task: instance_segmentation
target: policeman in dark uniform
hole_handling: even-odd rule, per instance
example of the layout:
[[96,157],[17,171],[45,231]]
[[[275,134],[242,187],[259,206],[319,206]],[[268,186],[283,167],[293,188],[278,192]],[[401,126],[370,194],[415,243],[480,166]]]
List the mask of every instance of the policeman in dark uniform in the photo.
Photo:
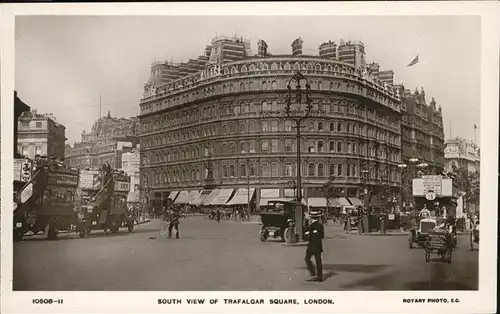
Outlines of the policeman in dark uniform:
[[[312,277],[308,281],[314,281],[323,282],[322,261],[321,255],[323,251],[322,242],[324,238],[324,229],[323,225],[319,222],[320,212],[311,212],[310,215],[311,222],[305,233],[305,237],[308,241],[308,243],[305,255],[305,261],[308,269]],[[311,260],[314,255],[316,264],[316,270]]]

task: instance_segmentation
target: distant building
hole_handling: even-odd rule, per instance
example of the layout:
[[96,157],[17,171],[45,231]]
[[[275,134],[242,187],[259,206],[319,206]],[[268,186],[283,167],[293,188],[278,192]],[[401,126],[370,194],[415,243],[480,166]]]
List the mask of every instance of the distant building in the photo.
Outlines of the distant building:
[[14,156],[16,157],[20,157],[20,153],[18,150],[18,119],[21,115],[22,113],[30,111],[30,107],[26,104],[18,97],[17,92],[18,91],[14,91],[14,137],[13,142],[14,148],[13,146]]
[[136,148],[129,152],[124,152],[122,155],[122,165],[121,170],[123,170],[126,174],[130,176],[131,180],[130,185],[130,191],[127,200],[128,202],[133,203],[139,202],[141,189],[140,188],[140,145],[137,145]]
[[444,156],[445,160],[445,171],[451,171],[454,169],[452,168],[461,169],[459,168],[466,169],[468,173],[475,172],[479,172],[480,168],[480,150],[478,146],[471,141],[466,140],[462,138],[453,138],[455,139],[450,139],[445,142]]
[[390,70],[385,70],[383,71],[379,71],[378,74],[378,79],[383,83],[385,83],[392,86],[394,83],[394,71]]
[[324,43],[319,46],[319,56],[323,58],[326,58],[336,60],[337,58],[337,44],[334,42],[330,41]]
[[83,131],[81,135],[81,142],[76,143],[72,146],[66,146],[66,161],[69,166],[77,168],[87,168],[96,169],[101,168],[104,163],[108,162],[113,168],[118,169],[122,168],[122,153],[128,150],[135,148],[138,142],[137,134],[138,128],[138,119],[134,117],[129,119],[111,117],[110,111],[106,117],[102,117],[95,121],[90,132]]
[[65,143],[66,139],[65,134],[66,127],[63,125],[56,122],[54,117],[50,114],[40,114],[35,110],[31,110],[20,115],[18,119],[18,138],[17,149],[20,154],[28,158],[34,159],[36,155],[45,155],[49,157],[56,157],[63,161],[65,155]]

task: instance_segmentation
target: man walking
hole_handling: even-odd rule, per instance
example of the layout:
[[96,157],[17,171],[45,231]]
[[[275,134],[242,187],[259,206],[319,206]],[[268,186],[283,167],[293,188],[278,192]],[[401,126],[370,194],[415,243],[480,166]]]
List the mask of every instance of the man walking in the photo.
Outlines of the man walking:
[[170,211],[168,219],[169,221],[168,233],[168,237],[171,238],[172,236],[172,230],[175,226],[176,232],[176,239],[179,239],[179,220],[181,216],[178,210],[176,209]]
[[[308,241],[308,243],[305,255],[305,261],[308,269],[312,277],[307,281],[314,281],[323,282],[322,261],[321,255],[323,251],[322,242],[324,238],[324,229],[323,225],[319,222],[320,212],[311,212],[310,214],[311,222],[305,233],[305,237]],[[311,260],[314,255],[316,264],[316,270]]]

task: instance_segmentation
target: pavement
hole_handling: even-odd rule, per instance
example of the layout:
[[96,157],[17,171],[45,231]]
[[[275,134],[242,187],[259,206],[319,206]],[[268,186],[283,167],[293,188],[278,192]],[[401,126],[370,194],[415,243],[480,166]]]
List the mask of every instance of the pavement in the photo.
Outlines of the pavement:
[[219,223],[200,217],[192,216],[182,220],[180,226],[181,239],[168,239],[162,230],[164,224],[157,220],[137,226],[131,234],[125,230],[115,234],[93,233],[88,237],[80,239],[77,234],[61,234],[56,241],[48,241],[40,236],[34,236],[14,244],[14,275],[13,282],[14,290],[40,290],[135,291],[139,290],[152,291],[218,290],[227,291],[271,290],[474,290],[478,288],[478,251],[468,252],[468,236],[459,236],[458,247],[453,253],[452,264],[443,263],[435,258],[426,264],[423,249],[409,249],[406,237],[390,236],[360,236],[356,234],[346,234],[340,226],[326,225],[325,230],[323,264],[325,281],[321,283],[305,281],[309,277],[304,262],[304,246],[283,246],[279,240],[259,241],[259,226],[255,223],[239,223],[224,220]]

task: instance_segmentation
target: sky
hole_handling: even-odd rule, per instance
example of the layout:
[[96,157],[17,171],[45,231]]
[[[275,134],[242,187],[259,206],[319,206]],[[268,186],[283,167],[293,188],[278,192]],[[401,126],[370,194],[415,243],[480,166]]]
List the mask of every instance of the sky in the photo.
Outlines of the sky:
[[[360,40],[365,44],[367,62],[379,62],[381,70],[395,70],[395,85],[403,82],[408,89],[424,88],[428,102],[434,97],[438,105],[442,106],[446,138],[459,136],[474,141],[474,124],[478,126],[476,138],[478,143],[480,136],[480,94],[481,26],[479,17],[451,16],[210,16],[18,16],[16,20],[15,87],[21,100],[41,113],[52,113],[66,128],[67,143],[79,142],[82,129],[89,130],[98,117],[101,103],[101,115],[106,115],[109,109],[112,116],[121,117],[136,116],[139,112],[139,101],[149,76],[151,62],[165,60],[179,62],[202,55],[205,47],[216,35],[241,36],[251,41],[252,53],[257,53],[257,40],[265,39],[272,54],[291,54],[291,43],[298,37],[303,38],[303,54],[316,55],[318,46],[325,41]],[[406,67],[418,54],[420,62],[413,67]]]

